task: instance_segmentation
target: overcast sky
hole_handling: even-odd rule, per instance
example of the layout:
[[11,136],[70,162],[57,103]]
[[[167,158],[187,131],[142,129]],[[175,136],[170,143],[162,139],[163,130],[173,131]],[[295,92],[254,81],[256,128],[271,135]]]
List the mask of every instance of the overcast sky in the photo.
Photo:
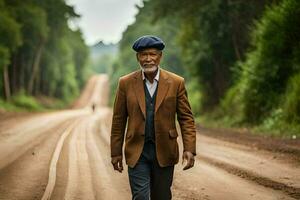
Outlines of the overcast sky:
[[134,18],[137,11],[135,4],[141,5],[141,0],[67,0],[69,5],[74,5],[76,12],[82,16],[76,23],[81,29],[84,35],[85,40],[88,45],[94,44],[102,39],[106,44],[111,42],[116,43],[121,39],[122,33],[126,28],[130,24],[134,22]]

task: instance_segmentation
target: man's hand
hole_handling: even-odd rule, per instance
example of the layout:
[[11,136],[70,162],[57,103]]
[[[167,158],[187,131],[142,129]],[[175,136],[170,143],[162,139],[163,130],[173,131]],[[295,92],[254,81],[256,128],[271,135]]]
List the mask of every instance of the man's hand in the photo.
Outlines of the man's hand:
[[182,163],[183,165],[186,159],[187,163],[183,169],[184,170],[186,170],[192,168],[194,165],[194,160],[195,162],[194,156],[191,152],[187,151],[186,150],[183,154],[182,159]]
[[116,156],[111,158],[111,162],[114,168],[114,170],[116,170],[120,172],[121,174],[123,170],[122,157],[123,156]]

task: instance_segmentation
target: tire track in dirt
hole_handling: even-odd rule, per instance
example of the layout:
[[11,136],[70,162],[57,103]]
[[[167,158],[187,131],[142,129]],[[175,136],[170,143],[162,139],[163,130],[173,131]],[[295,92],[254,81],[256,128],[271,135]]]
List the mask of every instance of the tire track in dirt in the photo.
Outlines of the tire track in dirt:
[[266,187],[281,191],[294,198],[300,199],[300,171],[297,163],[292,162],[284,162],[274,159],[274,153],[270,152],[265,152],[261,150],[254,149],[248,146],[243,146],[239,144],[229,142],[201,135],[198,135],[197,139],[200,155],[198,156],[198,160],[202,160],[214,166],[224,170],[232,174]]
[[88,154],[91,162],[91,168],[93,172],[94,176],[93,177],[94,189],[96,192],[96,199],[120,199],[120,191],[116,190],[115,184],[112,179],[106,165],[105,166],[105,161],[104,157],[109,155],[102,151],[99,151],[98,147],[99,145],[103,145],[103,143],[99,143],[95,138],[94,134],[93,127],[95,120],[91,119],[90,121],[92,121],[88,124],[87,131],[87,141],[86,146],[88,150]]
[[174,195],[174,200],[181,200],[186,199],[201,200],[205,199],[206,200],[295,200],[280,191],[273,190],[273,189],[264,187],[253,182],[243,179],[238,176],[229,173],[219,168],[205,162],[197,160],[194,167],[188,171],[182,171],[182,167],[178,164],[176,167],[173,188],[172,190]]
[[[216,200],[222,199],[223,200],[255,200],[259,199],[266,200],[281,200],[296,199],[290,196],[283,191],[279,190],[275,190],[272,188],[268,188],[255,182],[243,178],[234,174],[229,173],[223,169],[217,166],[202,160],[202,156],[206,154],[201,151],[206,148],[211,148],[211,144],[207,146],[203,145],[208,141],[203,141],[199,134],[197,134],[197,150],[198,154],[196,158],[195,166],[191,169],[187,171],[182,170],[183,166],[179,163],[175,168],[174,182],[173,187],[174,200],[188,199],[195,200],[195,199]],[[224,141],[219,140],[216,145],[220,146],[222,152],[224,144],[219,144]],[[180,136],[179,147],[181,153],[183,151],[181,138]],[[229,157],[235,152],[230,152]],[[210,155],[214,159],[214,155]],[[240,149],[236,150],[240,152]]]
[[86,199],[91,200],[95,199],[92,184],[92,173],[90,169],[90,165],[86,149],[86,132],[85,128],[88,118],[83,120],[78,124],[74,130],[70,139],[69,148],[69,164],[68,173],[69,175],[65,194],[64,199]]
[[90,200],[97,199],[130,199],[130,193],[126,173],[121,174],[114,172],[110,163],[109,149],[107,136],[109,135],[104,123],[107,118],[107,110],[105,107],[102,113],[100,107],[97,114],[90,115],[76,124],[76,125],[64,143],[58,164],[57,174],[58,178],[51,197],[49,195],[48,199],[65,199],[69,200],[76,199],[85,199]]
[[36,145],[46,137],[47,137],[47,133],[51,132],[51,130],[63,121],[74,118],[75,117],[81,115],[87,111],[81,110],[83,111],[68,111],[62,112],[52,113],[48,115],[44,115],[43,117],[35,117],[28,121],[26,121],[18,126],[6,129],[8,130],[4,133],[1,133],[0,142],[0,169],[1,169],[15,160],[25,152],[29,149]]
[[72,119],[68,119],[70,120],[63,121],[48,131],[49,134],[45,134],[44,138],[38,141],[25,152],[15,160],[8,165],[4,168],[0,170],[0,199],[7,200],[17,199],[20,200],[24,199],[25,200],[41,199],[47,184],[49,171],[49,164],[56,145],[57,141],[61,135],[69,125]]
[[244,131],[232,129],[220,128],[211,128],[200,126],[198,124],[197,128],[201,134],[209,137],[218,139],[224,141],[226,141],[237,144],[241,144],[252,148],[253,149],[264,150],[275,153],[282,154],[283,159],[284,158],[288,157],[288,159],[300,163],[300,138],[294,140],[258,135],[253,134],[249,131]]
[[231,164],[216,160],[216,159],[204,156],[197,156],[198,160],[202,160],[212,165],[224,170],[229,173],[240,177],[247,180],[252,181],[258,184],[275,190],[279,190],[285,193],[291,197],[296,199],[300,199],[300,188],[292,187],[280,182],[275,181],[271,179],[260,175],[261,174],[255,173],[255,172],[240,168]]
[[263,177],[269,178],[276,182],[279,182],[291,187],[300,188],[300,174],[299,165],[286,162],[283,162],[274,158],[274,154],[270,152],[259,150],[252,149],[246,146],[242,147],[241,145],[233,144],[229,142],[219,140],[201,135],[198,135],[197,142],[200,144],[198,150],[201,156],[209,157],[238,167],[249,171],[253,171]]
[[42,200],[46,200],[51,198],[52,193],[55,186],[56,179],[57,163],[63,146],[65,139],[70,133],[73,129],[78,119],[77,120],[68,126],[67,129],[63,132],[55,148],[55,150],[52,157],[49,169],[49,173],[48,182],[45,191],[43,195]]
[[[8,124],[0,122],[4,127],[0,133],[0,144],[15,144],[8,151],[0,145],[0,150],[5,150],[4,154],[0,155],[0,160],[9,153],[15,157],[0,170],[0,200],[36,200],[42,197],[48,182],[55,182],[51,194],[45,199],[58,200],[66,199],[71,200],[117,199],[119,200],[131,198],[127,169],[121,173],[114,171],[110,161],[110,129],[112,113],[109,107],[100,107],[106,105],[108,93],[107,77],[98,75],[92,82],[82,103],[81,108],[85,106],[85,109],[70,111],[64,111],[46,114],[40,117],[21,120],[22,122],[15,125],[13,119],[9,119]],[[290,200],[299,198],[297,170],[298,166],[291,163],[284,163],[274,156],[274,151],[266,152],[250,144],[253,140],[244,143],[237,140],[229,141],[220,137],[216,139],[197,134],[197,147],[198,153],[195,165],[191,170],[182,171],[183,166],[180,164],[175,167],[174,183],[172,189],[174,200],[242,200]],[[97,108],[93,114],[90,106],[93,101],[97,101]],[[59,142],[63,134],[67,129],[70,133],[64,137],[63,142]],[[53,153],[58,147],[58,143],[61,143],[59,153]],[[180,151],[182,153],[182,142],[179,136]],[[51,160],[56,160],[56,165],[51,164]],[[74,128],[69,127],[71,123],[75,123]],[[297,148],[292,144],[287,147]],[[69,119],[69,124],[64,122]],[[55,176],[55,180],[49,180]]]
[[114,170],[113,169],[111,162],[110,153],[110,145],[109,147],[110,141],[109,142],[110,134],[110,128],[109,124],[106,123],[109,117],[110,118],[111,116],[109,111],[111,110],[107,109],[108,108],[103,108],[103,113],[98,116],[94,118],[94,122],[92,127],[93,137],[97,145],[96,146],[98,150],[96,151],[102,154],[102,162],[105,168],[105,174],[106,172],[109,176],[112,183],[111,188],[112,186],[116,194],[113,199],[131,199],[131,194],[128,179],[127,169],[120,173]]

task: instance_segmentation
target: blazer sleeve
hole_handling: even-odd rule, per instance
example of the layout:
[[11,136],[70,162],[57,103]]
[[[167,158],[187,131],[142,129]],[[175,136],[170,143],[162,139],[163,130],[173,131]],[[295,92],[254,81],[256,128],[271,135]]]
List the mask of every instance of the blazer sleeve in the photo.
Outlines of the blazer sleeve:
[[177,106],[176,110],[177,114],[177,119],[179,123],[181,131],[183,141],[183,145],[184,151],[188,151],[196,155],[196,131],[194,119],[188,99],[187,93],[184,82],[184,79],[182,79],[179,85],[177,95]]
[[122,156],[122,148],[124,140],[124,136],[127,120],[128,114],[127,109],[126,102],[125,83],[120,77],[119,81],[115,98],[113,110],[112,124],[111,131],[110,143],[111,149],[111,157],[120,156]]

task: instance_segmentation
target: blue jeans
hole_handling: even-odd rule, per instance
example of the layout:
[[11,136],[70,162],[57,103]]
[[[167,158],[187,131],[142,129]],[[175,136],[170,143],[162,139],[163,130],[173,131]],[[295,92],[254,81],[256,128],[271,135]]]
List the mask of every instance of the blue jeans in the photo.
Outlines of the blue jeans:
[[164,167],[160,167],[157,160],[156,155],[155,144],[150,141],[144,144],[143,150],[141,155],[137,163],[134,168],[128,167],[129,180],[132,194],[132,200],[169,200],[172,198],[171,189],[173,178],[174,166]]

